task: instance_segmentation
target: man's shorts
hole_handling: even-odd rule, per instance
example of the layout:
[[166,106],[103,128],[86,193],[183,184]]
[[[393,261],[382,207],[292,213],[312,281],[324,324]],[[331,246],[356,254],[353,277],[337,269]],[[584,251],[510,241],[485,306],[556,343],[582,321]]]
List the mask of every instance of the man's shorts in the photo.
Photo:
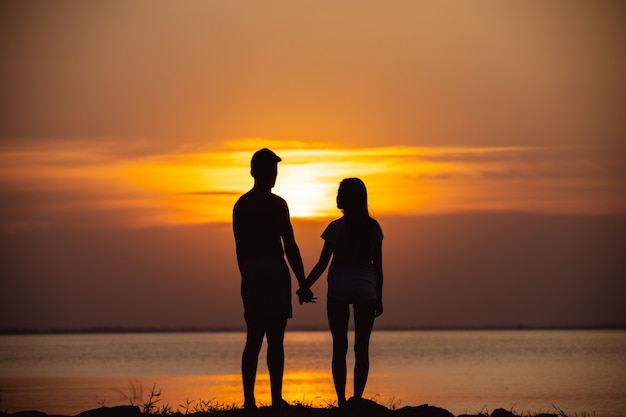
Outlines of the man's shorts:
[[244,306],[244,316],[247,322],[251,320],[264,320],[268,318],[279,317],[292,318],[291,291],[291,278],[289,270],[284,258],[275,258],[263,257],[247,261],[242,268],[241,294]]

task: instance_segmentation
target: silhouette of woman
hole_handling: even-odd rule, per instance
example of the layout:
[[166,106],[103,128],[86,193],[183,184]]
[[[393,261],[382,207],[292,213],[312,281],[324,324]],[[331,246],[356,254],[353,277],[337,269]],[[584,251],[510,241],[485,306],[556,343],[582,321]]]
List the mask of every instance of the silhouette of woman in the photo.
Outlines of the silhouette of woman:
[[383,235],[379,223],[369,216],[366,187],[362,180],[355,178],[346,178],[340,182],[337,197],[337,207],[343,211],[343,216],[329,224],[321,236],[325,241],[318,261],[307,278],[305,285],[309,288],[314,284],[325,270],[332,256],[328,276],[327,315],[333,342],[332,373],[339,406],[346,405],[346,356],[348,348],[348,324],[350,316],[349,305],[353,304],[355,336],[354,398],[360,399],[364,391],[369,371],[369,341],[375,318],[383,313],[382,296],[383,275],[382,268],[382,245]]

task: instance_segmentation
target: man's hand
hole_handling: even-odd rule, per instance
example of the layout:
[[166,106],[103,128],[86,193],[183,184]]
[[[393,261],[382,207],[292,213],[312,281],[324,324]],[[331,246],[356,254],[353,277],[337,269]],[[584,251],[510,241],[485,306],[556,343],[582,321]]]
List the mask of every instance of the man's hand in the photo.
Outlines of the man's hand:
[[383,306],[382,299],[381,301],[380,299],[376,301],[375,313],[375,317],[379,317],[383,312]]
[[295,292],[298,296],[300,305],[301,304],[306,303],[315,303],[316,298],[313,293],[310,289],[311,288],[301,288]]

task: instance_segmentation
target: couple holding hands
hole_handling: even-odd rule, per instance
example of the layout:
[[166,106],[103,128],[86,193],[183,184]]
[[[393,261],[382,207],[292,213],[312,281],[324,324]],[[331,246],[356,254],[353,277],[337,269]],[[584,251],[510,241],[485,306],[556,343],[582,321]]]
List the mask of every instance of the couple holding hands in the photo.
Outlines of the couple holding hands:
[[337,197],[337,208],[343,211],[343,216],[329,224],[321,236],[324,242],[318,262],[306,278],[299,249],[295,240],[286,201],[271,192],[277,178],[277,165],[282,159],[266,147],[253,154],[251,162],[251,174],[254,179],[254,187],[238,199],[233,210],[233,226],[238,264],[241,275],[241,293],[247,330],[246,343],[242,357],[242,373],[245,409],[256,409],[254,390],[259,353],[265,336],[267,340],[267,360],[273,406],[283,406],[287,404],[282,397],[282,384],[284,369],[284,353],[283,342],[288,317],[292,317],[290,266],[299,283],[298,295],[300,303],[316,302],[311,288],[330,264],[328,276],[327,315],[333,342],[332,373],[339,406],[346,404],[346,358],[348,347],[348,326],[351,304],[354,312],[355,345],[354,398],[361,398],[367,381],[369,366],[369,341],[374,319],[382,313],[382,244],[383,234],[378,222],[369,216],[365,184],[359,178],[346,178],[340,182]]

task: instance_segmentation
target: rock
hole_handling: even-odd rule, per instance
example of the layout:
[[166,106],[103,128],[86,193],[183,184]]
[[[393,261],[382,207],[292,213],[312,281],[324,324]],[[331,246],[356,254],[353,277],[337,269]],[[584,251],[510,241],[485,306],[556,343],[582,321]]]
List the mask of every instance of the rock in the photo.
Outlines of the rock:
[[491,417],[517,417],[515,414],[510,411],[500,408],[495,410],[494,410],[491,415]]
[[388,416],[391,412],[389,409],[371,400],[360,398],[350,398],[346,403],[345,407],[340,408],[340,410],[345,416],[366,417],[379,417]]
[[117,406],[113,407],[103,407],[82,412],[75,417],[141,417],[142,415],[138,406]]
[[454,417],[454,415],[447,410],[438,407],[427,405],[429,404],[424,404],[416,407],[406,406],[394,412],[394,417],[398,416],[399,417]]

